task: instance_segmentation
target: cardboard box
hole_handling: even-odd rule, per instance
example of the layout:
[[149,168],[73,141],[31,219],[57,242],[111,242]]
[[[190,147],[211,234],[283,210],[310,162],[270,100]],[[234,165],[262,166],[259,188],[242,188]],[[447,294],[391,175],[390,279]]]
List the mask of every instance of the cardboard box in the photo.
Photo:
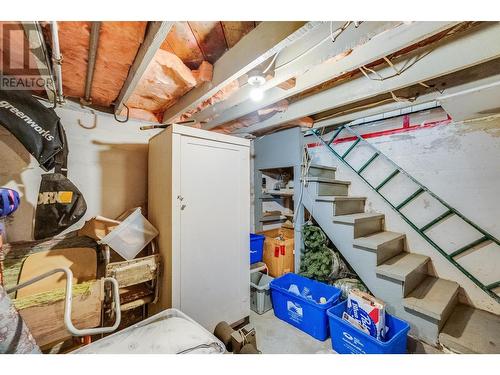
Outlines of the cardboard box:
[[278,277],[290,272],[294,272],[294,229],[280,228],[271,230],[265,231],[258,234],[262,234],[266,237],[264,242],[263,261],[267,265],[270,277]]
[[[379,340],[383,339],[385,335],[385,303],[369,294],[356,289],[354,289],[349,292],[347,302],[347,313],[361,328],[361,329]],[[343,319],[350,321],[350,319]]]

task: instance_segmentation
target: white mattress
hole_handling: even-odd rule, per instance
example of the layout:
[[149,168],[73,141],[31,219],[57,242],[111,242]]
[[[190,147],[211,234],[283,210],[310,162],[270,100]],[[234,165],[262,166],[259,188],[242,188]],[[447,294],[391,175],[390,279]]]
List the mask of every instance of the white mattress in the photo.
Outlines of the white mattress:
[[72,354],[175,354],[194,353],[219,354],[225,352],[224,344],[213,335],[189,317],[177,309],[168,309],[121,331],[106,337],[72,352]]

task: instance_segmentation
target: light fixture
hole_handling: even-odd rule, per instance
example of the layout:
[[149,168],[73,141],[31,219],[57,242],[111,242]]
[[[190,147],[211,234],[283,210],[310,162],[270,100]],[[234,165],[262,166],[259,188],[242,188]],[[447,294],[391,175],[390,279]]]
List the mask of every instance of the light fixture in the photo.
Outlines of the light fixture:
[[264,91],[262,88],[266,81],[264,74],[260,71],[254,69],[248,73],[248,79],[247,81],[251,88],[249,95],[253,101],[258,101],[262,100],[264,95]]
[[265,84],[266,80],[262,72],[258,71],[260,70],[251,70],[248,74],[248,83],[249,85],[258,87],[262,86]]
[[249,95],[252,100],[258,102],[256,101],[260,101],[263,99],[264,93],[261,87],[253,87],[250,92]]

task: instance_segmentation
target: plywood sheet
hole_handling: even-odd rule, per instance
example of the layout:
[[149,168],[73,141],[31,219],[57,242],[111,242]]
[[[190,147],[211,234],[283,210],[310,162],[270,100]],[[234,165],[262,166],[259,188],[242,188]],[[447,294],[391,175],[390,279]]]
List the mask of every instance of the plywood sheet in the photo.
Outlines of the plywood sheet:
[[223,21],[222,24],[223,29],[228,48],[232,48],[240,39],[248,33],[255,28],[255,21]]
[[[64,267],[70,268],[73,273],[73,284],[80,283],[91,280],[96,278],[97,268],[97,257],[95,249],[91,248],[72,248],[70,249],[60,249],[42,252],[30,255],[24,262],[19,278],[19,283],[26,281],[32,278],[55,268]],[[48,291],[59,288],[64,288],[66,284],[66,276],[62,273],[58,273],[19,290],[16,297],[18,299],[34,294]]]
[[204,59],[213,64],[227,51],[227,46],[221,22],[217,21],[208,21],[198,22],[190,21],[188,23],[200,47],[204,57]]
[[[53,302],[36,305],[25,308],[19,308],[19,312],[39,346],[43,346],[49,344],[64,341],[72,336],[66,329],[64,322],[64,298]],[[89,285],[88,289],[85,293],[73,294],[72,313],[72,321],[76,328],[80,329],[87,328],[93,328],[99,326],[101,315],[101,305],[103,297],[101,282],[94,282]]]

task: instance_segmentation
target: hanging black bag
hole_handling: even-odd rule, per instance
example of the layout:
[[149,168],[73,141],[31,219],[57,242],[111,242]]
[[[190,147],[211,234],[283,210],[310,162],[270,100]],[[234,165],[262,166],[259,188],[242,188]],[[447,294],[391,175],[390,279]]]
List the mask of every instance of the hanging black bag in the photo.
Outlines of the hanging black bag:
[[24,146],[28,151],[39,163],[41,168],[48,171],[54,168],[55,164],[55,155],[59,153],[63,147],[63,130],[58,117],[53,109],[46,107],[28,93],[24,91],[6,90],[0,89],[0,124],[13,134]]
[[47,238],[58,234],[80,220],[86,212],[87,206],[84,197],[77,187],[67,178],[67,157],[69,152],[65,133],[63,128],[61,133],[63,146],[62,150],[55,156],[54,160],[55,168],[54,173],[43,174],[40,186],[35,216],[34,236],[35,240]]
[[87,207],[84,197],[77,187],[67,178],[67,165],[68,147],[65,133],[59,119],[54,110],[43,105],[26,92],[0,90],[0,123],[16,137],[34,157],[40,163],[40,167],[46,171],[54,169],[54,173],[43,174],[40,186],[37,205],[35,214],[34,237],[37,240],[57,235],[77,222],[85,214]]

